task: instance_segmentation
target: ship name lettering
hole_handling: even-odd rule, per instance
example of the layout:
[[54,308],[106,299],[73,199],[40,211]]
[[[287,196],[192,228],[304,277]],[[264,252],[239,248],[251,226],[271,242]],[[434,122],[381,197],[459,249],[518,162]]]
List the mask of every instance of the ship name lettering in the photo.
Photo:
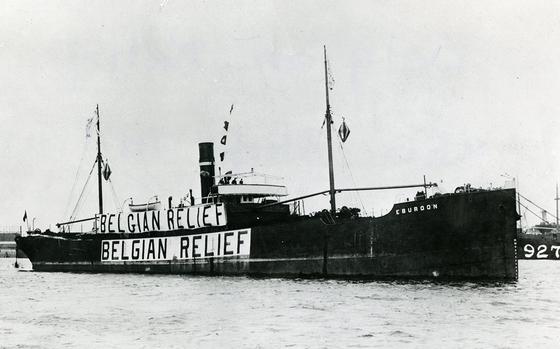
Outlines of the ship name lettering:
[[[164,211],[147,211],[141,212],[100,214],[96,216],[98,232],[103,233],[138,233],[154,231],[165,231],[183,229],[192,230],[207,227],[215,227],[227,225],[225,207],[223,203],[216,203],[168,209]],[[162,214],[164,218],[160,220]]]
[[152,226],[154,230],[160,230],[160,211],[155,211],[157,212],[156,214],[152,214]]
[[184,227],[181,223],[183,208],[178,208],[177,211],[177,228],[180,229],[184,229]]
[[430,204],[428,204],[416,206],[412,206],[405,208],[400,208],[395,210],[395,215],[400,215],[410,213],[421,212],[426,210],[427,211],[434,210],[438,209],[438,204],[434,203]]
[[162,261],[167,260],[224,257],[250,255],[251,229],[241,229],[243,230],[226,231],[210,233],[179,236],[156,237],[131,239],[119,239],[103,240],[101,243],[101,262],[129,261]]
[[168,210],[167,213],[167,223],[170,230],[174,230],[174,220],[173,215],[174,217],[174,211],[172,210]]
[[228,250],[228,245],[229,247],[230,243],[228,240],[228,237],[232,236],[234,234],[230,232],[231,233],[228,233],[224,234],[224,243],[223,254],[225,255],[229,255],[233,254],[233,251]]
[[[153,239],[149,239],[148,242],[148,250],[146,258],[148,259],[155,259],[154,243]],[[151,258],[150,257],[151,255]]]
[[238,231],[237,246],[237,251],[238,255],[241,248],[241,245],[244,244],[245,239],[241,239],[241,235],[243,235],[247,234],[247,231],[240,231],[239,233]]
[[214,255],[213,251],[208,251],[208,235],[205,235],[205,242],[204,246],[205,246],[204,252],[204,256],[206,257],[210,257],[214,256]]
[[208,218],[207,209],[211,207],[211,206],[208,205],[204,207],[203,212],[203,219],[202,219],[204,227],[205,226],[211,226],[211,224],[205,220]]
[[125,230],[121,228],[121,215],[118,215],[117,228],[119,233],[124,233],[125,231]]
[[192,254],[193,258],[196,258],[201,256],[201,254],[197,252],[198,247],[200,247],[197,244],[197,240],[201,239],[201,236],[199,235],[194,235],[192,241]]
[[112,247],[111,249],[112,253],[111,255],[113,259],[119,258],[116,255],[117,249],[116,245],[118,245],[119,241],[112,241]]
[[189,238],[186,236],[180,238],[180,259],[183,259],[188,258],[188,252],[189,242]]
[[135,225],[132,221],[133,217],[133,215],[128,215],[127,221],[128,225],[128,231],[132,233],[136,232],[135,231]]
[[115,214],[110,214],[108,218],[108,226],[109,232],[114,232],[114,229],[112,227],[113,223],[113,219],[115,216]]
[[[139,246],[141,239],[127,240],[106,240],[102,242],[102,250],[101,261],[120,261],[144,259],[151,260],[163,260],[167,259],[167,238],[151,238],[147,239],[143,239],[141,247]],[[147,240],[147,251],[145,240]]]
[[140,255],[140,251],[139,247],[135,246],[139,243],[140,243],[140,240],[136,239],[132,241],[132,256],[131,256],[133,260],[135,260],[139,259]]
[[121,244],[121,259],[124,260],[128,260],[129,258],[129,256],[125,254],[125,243],[127,242],[123,241]]

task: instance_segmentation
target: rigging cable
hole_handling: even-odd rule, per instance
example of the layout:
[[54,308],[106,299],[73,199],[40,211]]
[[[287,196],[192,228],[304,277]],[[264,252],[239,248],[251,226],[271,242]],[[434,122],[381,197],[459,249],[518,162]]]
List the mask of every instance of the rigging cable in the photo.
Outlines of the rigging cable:
[[[551,216],[555,219],[556,219],[556,216],[551,213],[547,210],[541,207],[530,200],[518,192],[518,195],[527,201],[535,206],[541,210],[545,211]],[[539,218],[541,218],[540,216]]]
[[84,144],[81,156],[78,167],[76,171],[75,178],[70,192],[64,212],[65,214],[68,212],[76,187],[81,168],[82,168],[83,161],[85,157],[89,143],[88,141],[88,137],[86,137],[86,140]]
[[[115,206],[115,210],[118,211],[120,210],[118,195],[117,195],[113,184],[109,177],[111,173],[111,172],[110,168],[109,171],[108,178],[105,179],[108,183],[109,182],[112,192],[112,198]],[[105,161],[102,160],[102,167],[106,166],[105,167],[106,170],[108,165],[107,166],[108,161],[109,160]],[[102,176],[105,178],[105,174]]]
[[541,217],[530,209],[525,205],[520,202],[518,203],[528,211],[534,215],[538,218],[541,219]]
[[[346,165],[350,174],[351,179],[354,187],[357,187],[353,174],[343,148],[343,146],[339,138],[337,138],[337,140],[341,149]],[[355,192],[356,195],[362,207],[364,214],[366,214],[366,210],[360,195],[359,192]]]
[[117,195],[113,184],[111,180],[109,179],[106,180],[110,183],[110,185],[112,192],[113,199],[115,206],[115,207],[117,211],[120,210],[119,203],[118,195]]
[[74,219],[77,212],[86,188],[89,181],[92,173],[95,168],[96,162],[97,164],[97,158],[94,162],[92,167],[89,173],[86,181],[83,187],[77,202],[74,208],[70,217],[70,221]]

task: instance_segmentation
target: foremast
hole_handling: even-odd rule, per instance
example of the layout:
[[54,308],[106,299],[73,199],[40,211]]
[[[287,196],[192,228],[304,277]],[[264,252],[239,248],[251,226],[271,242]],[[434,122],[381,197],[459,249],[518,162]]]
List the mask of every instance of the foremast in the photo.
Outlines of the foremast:
[[102,160],[100,140],[100,126],[99,107],[97,103],[96,109],[97,121],[96,125],[97,129],[97,146],[98,150],[97,155],[98,182],[99,209],[99,214],[103,214],[103,203],[102,180]]
[[330,204],[331,208],[330,210],[333,217],[336,213],[335,188],[334,179],[333,161],[332,150],[332,138],[331,131],[332,117],[330,109],[329,96],[328,71],[328,66],[326,52],[326,46],[324,46],[324,56],[325,78],[326,107],[325,121],[327,129],[327,141],[328,151],[329,173],[329,178],[330,188],[329,186]]

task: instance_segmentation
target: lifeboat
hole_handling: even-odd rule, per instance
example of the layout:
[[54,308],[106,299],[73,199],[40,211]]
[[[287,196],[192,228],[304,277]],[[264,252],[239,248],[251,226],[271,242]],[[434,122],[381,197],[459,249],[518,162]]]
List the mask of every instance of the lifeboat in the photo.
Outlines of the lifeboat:
[[156,202],[152,202],[143,204],[129,204],[129,210],[132,212],[140,212],[151,211],[160,210],[161,208],[161,202],[159,201],[154,201]]

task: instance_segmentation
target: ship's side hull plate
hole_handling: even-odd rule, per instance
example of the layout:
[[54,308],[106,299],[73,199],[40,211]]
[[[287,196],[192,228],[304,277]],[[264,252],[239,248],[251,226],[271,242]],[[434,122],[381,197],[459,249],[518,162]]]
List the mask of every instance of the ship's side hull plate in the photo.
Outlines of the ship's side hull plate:
[[424,278],[517,280],[517,264],[515,244],[516,231],[515,192],[511,190],[494,191],[458,194],[398,204],[387,215],[377,218],[360,218],[339,220],[334,224],[325,224],[330,221],[324,217],[302,218],[287,222],[249,227],[229,226],[221,230],[245,231],[247,240],[237,244],[237,251],[232,246],[232,256],[220,255],[208,256],[209,252],[190,259],[169,247],[165,250],[164,258],[159,258],[153,254],[151,260],[131,260],[130,250],[110,250],[114,258],[107,258],[107,248],[103,241],[124,241],[129,248],[134,240],[190,239],[187,243],[192,248],[192,239],[198,233],[200,242],[212,234],[222,234],[218,230],[195,232],[181,231],[143,234],[89,234],[80,236],[52,235],[33,235],[18,239],[18,246],[30,257],[34,270],[41,271],[162,273],[179,274],[278,276],[307,277],[376,278]]

